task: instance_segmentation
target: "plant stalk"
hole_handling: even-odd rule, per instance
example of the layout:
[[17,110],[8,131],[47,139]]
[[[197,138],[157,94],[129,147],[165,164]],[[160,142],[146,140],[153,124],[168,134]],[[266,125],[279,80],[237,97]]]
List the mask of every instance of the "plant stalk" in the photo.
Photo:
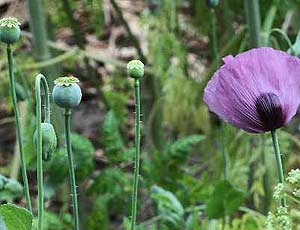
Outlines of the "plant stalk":
[[41,125],[42,121],[42,117],[41,106],[42,108],[41,99],[41,82],[44,89],[45,95],[45,121],[46,123],[50,123],[50,107],[49,88],[45,77],[41,74],[39,74],[36,79],[35,88],[36,96],[35,94],[36,100],[36,119],[37,141],[36,146],[37,150],[37,170],[38,192],[38,230],[43,230],[43,225],[44,203],[43,180],[43,168],[42,147],[42,129]]
[[10,88],[12,98],[15,117],[16,129],[16,134],[18,142],[20,155],[21,163],[21,168],[23,180],[24,188],[24,193],[26,201],[27,208],[32,214],[32,208],[30,196],[28,180],[26,166],[25,155],[24,157],[23,141],[22,134],[21,119],[19,111],[16,93],[15,79],[13,69],[13,60],[12,51],[10,45],[7,45],[7,55],[9,72]]
[[217,27],[217,22],[215,10],[212,8],[210,11],[211,25],[211,29],[212,29],[211,33],[212,45],[213,58],[217,60],[219,59],[219,51],[218,44]]
[[78,204],[77,195],[76,182],[76,178],[75,174],[73,156],[72,152],[71,139],[71,110],[69,109],[65,109],[65,136],[67,148],[68,156],[68,165],[70,177],[70,181],[72,193],[73,212],[74,216],[74,230],[79,230],[79,217]]
[[[51,53],[47,43],[48,39],[47,26],[46,19],[43,7],[43,1],[37,0],[27,0],[27,6],[30,18],[29,19],[30,29],[33,35],[33,41],[34,49],[36,60],[41,61],[45,61],[51,59]],[[63,122],[61,109],[58,106],[54,105],[52,109],[53,113],[52,118],[55,129],[57,132],[58,140],[60,144],[64,143],[63,126]],[[53,87],[55,78],[59,75],[59,70],[58,72],[57,66],[52,65],[50,66],[46,66],[43,68],[41,68],[41,72],[44,73],[48,80],[50,89]]]
[[140,135],[141,133],[140,129],[141,119],[140,121],[141,115],[140,94],[140,83],[139,79],[135,79],[134,85],[135,97],[135,156],[134,177],[133,192],[132,203],[132,207],[131,226],[131,230],[135,230],[136,224],[137,207],[138,197],[138,187],[140,168],[140,139],[141,139]]
[[225,130],[225,125],[223,121],[221,121],[221,140],[223,160],[223,166],[224,180],[227,180],[228,178],[228,169],[227,171],[228,165],[228,154],[226,149]]
[[[277,133],[276,130],[272,130],[274,131],[271,131],[272,138],[274,150],[275,155],[276,159],[276,163],[278,175],[279,183],[283,184],[283,186],[285,182],[284,173],[282,161],[280,150]],[[280,201],[280,205],[283,207],[287,207],[286,200],[285,196],[283,196]]]
[[245,0],[245,7],[247,18],[248,27],[249,31],[250,39],[250,46],[251,48],[260,47],[260,38],[261,22],[260,13],[259,0]]

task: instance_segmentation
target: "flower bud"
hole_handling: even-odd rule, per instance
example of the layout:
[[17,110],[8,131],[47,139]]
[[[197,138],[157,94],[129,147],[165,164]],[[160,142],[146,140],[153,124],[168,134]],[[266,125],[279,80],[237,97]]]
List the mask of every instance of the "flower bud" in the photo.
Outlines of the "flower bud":
[[81,90],[78,84],[76,84],[80,81],[76,78],[74,77],[62,77],[55,80],[55,86],[52,94],[54,102],[59,106],[63,108],[70,109],[75,107],[79,105],[81,101],[82,95]]
[[138,79],[143,77],[144,73],[144,64],[139,60],[134,60],[130,61],[127,65],[127,69],[128,75],[132,78]]
[[206,3],[208,7],[212,8],[216,7],[219,3],[219,0],[206,0]]
[[[44,161],[49,161],[51,158],[52,154],[55,150],[57,146],[57,138],[54,127],[49,123],[43,123],[41,124],[42,140],[42,157]],[[35,131],[34,136],[34,143],[37,144],[37,131]]]
[[15,18],[4,18],[0,20],[0,40],[5,43],[10,44],[12,44],[16,42],[20,39],[21,31],[20,26],[20,22]]

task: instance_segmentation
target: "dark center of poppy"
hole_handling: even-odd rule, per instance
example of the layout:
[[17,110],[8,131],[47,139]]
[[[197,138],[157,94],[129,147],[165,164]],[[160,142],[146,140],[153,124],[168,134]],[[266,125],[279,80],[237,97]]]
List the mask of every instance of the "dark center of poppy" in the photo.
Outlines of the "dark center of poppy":
[[284,123],[284,118],[282,109],[280,101],[277,95],[276,95],[272,93],[264,93],[266,94],[261,94],[257,99],[255,103],[257,112],[261,121],[262,121],[265,131],[269,131],[282,127]]

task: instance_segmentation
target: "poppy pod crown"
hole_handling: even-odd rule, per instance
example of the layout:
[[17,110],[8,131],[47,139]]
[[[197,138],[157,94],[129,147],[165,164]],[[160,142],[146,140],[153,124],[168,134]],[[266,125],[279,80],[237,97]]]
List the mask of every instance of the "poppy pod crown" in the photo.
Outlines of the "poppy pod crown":
[[292,118],[295,115],[300,102],[300,59],[292,56],[284,52],[269,48],[258,48],[240,54],[235,57],[231,56],[227,56],[223,60],[225,64],[216,72],[205,88],[204,97],[204,101],[208,106],[210,110],[216,114],[222,119],[231,124],[248,132],[257,133],[271,131],[286,125]]

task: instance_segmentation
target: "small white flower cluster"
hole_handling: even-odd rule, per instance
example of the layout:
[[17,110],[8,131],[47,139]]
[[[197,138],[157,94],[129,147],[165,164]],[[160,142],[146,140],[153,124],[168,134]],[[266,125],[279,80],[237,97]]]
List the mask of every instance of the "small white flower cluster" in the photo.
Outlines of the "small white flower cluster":
[[279,183],[275,188],[274,195],[273,193],[273,198],[278,201],[285,195],[284,192],[284,185],[281,183]]
[[288,209],[285,207],[280,206],[277,209],[276,215],[271,212],[268,213],[268,215],[266,225],[266,230],[278,230],[276,229],[285,230],[292,230],[292,224],[289,216]]
[[296,186],[298,187],[294,188],[293,193],[292,193],[295,197],[300,198],[300,169],[292,169],[288,174],[287,181],[291,184]]
[[287,181],[292,184],[296,184],[300,185],[300,169],[292,169],[288,174]]

